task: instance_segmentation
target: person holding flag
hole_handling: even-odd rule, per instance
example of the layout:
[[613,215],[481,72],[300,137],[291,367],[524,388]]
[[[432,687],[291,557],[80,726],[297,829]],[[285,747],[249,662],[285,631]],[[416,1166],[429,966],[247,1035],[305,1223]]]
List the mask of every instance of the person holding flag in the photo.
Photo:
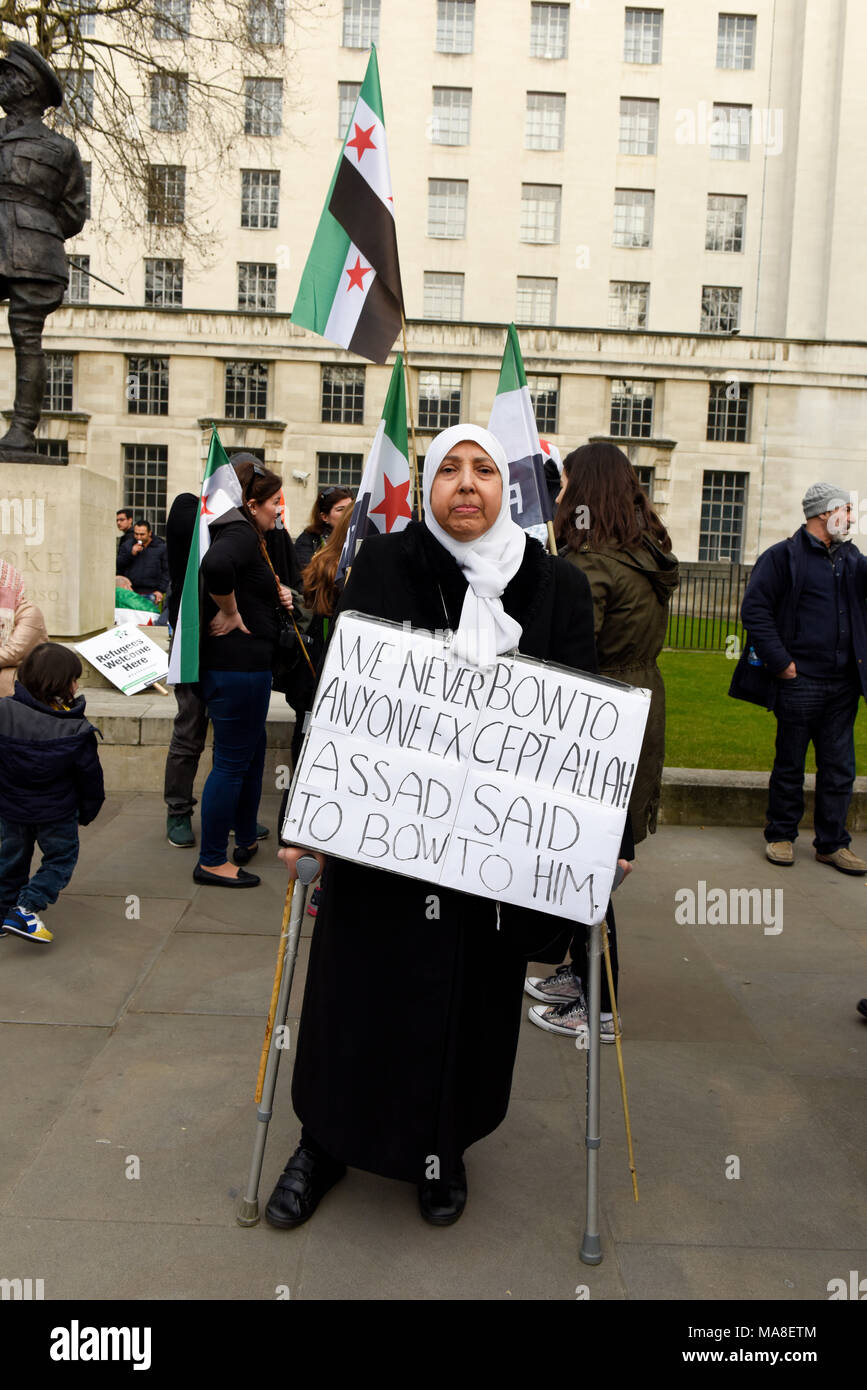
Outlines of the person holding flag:
[[[199,861],[192,875],[198,884],[237,888],[257,886],[259,877],[242,869],[258,850],[256,817],[261,791],[274,656],[279,634],[279,604],[291,611],[293,604],[292,590],[278,580],[268,556],[264,536],[276,526],[282,479],[253,459],[230,469],[241,488],[241,505],[224,511],[210,524],[210,544],[200,564],[205,591],[202,615],[200,690],[214,729],[214,763],[202,794],[202,840]],[[228,835],[235,828],[234,864],[228,861]],[[182,617],[187,585],[180,605]]]

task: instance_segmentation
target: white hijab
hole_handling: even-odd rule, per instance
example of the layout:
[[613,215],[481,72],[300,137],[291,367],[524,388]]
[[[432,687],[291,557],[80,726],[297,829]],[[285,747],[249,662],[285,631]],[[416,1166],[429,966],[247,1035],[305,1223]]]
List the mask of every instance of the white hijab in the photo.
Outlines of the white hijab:
[[[478,666],[492,665],[497,655],[515,649],[522,634],[522,627],[505,612],[501,600],[505,588],[520,567],[525,553],[525,533],[511,518],[509,494],[509,468],[504,448],[496,437],[485,429],[469,424],[457,424],[440,433],[432,442],[425,458],[423,476],[424,521],[428,530],[455,559],[468,584],[458,627],[450,649],[457,659]],[[431,489],[440,465],[450,449],[464,440],[479,444],[497,467],[502,481],[502,496],[499,514],[491,527],[475,540],[459,541],[450,536],[435,520],[430,503]]]

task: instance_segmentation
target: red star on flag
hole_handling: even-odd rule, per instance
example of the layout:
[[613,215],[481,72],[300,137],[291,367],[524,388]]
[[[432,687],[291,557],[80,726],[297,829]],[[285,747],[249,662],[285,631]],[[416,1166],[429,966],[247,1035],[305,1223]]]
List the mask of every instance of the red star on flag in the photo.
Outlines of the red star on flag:
[[368,129],[364,130],[356,123],[354,123],[355,135],[353,139],[347,142],[347,148],[355,148],[357,153],[357,160],[359,164],[363,155],[367,149],[377,149],[370,137],[376,125],[372,125]]
[[207,495],[203,495],[201,499],[202,515],[208,516],[212,516],[213,514],[207,506],[207,502],[208,498]]
[[349,282],[347,286],[347,292],[354,286],[364,290],[364,275],[371,272],[371,266],[363,266],[360,260],[360,256],[357,256],[355,266],[346,268],[346,272],[349,277]]
[[386,532],[390,532],[396,520],[402,516],[411,518],[411,511],[408,505],[408,495],[410,484],[408,480],[396,486],[392,485],[388,477],[384,476],[385,495],[383,501],[376,507],[371,509],[370,514],[384,514],[386,522]]

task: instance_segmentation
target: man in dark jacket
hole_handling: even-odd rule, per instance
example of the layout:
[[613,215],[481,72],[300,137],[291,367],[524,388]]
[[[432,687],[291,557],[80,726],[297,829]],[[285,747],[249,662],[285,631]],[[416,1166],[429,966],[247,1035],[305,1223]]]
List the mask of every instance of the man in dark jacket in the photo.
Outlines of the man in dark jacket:
[[[768,704],[777,717],[777,735],[765,831],[766,857],[773,863],[789,867],[794,861],[793,846],[804,809],[803,784],[807,749],[812,740],[817,762],[814,823],[816,859],[849,874],[867,874],[867,863],[847,848],[852,840],[845,826],[855,774],[853,729],[860,694],[867,696],[867,560],[847,538],[851,522],[850,493],[845,489],[825,482],[811,485],[802,501],[806,522],[792,537],[771,547],[757,559],[742,605],[742,618],[757,660],[765,666],[768,679]],[[739,695],[737,675],[730,693]]]
[[161,602],[169,587],[169,571],[167,551],[165,542],[153,534],[150,524],[145,518],[139,518],[134,525],[134,543],[128,551],[120,549],[117,560],[118,572],[128,578],[134,592],[153,598],[157,603]]

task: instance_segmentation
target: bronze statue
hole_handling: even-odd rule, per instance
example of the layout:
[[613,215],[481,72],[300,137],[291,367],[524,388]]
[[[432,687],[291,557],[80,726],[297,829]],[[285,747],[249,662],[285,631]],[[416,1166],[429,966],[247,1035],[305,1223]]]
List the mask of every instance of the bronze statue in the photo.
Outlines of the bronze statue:
[[35,429],[41,415],[45,383],[45,365],[41,339],[45,320],[61,303],[69,275],[63,241],[81,230],[86,218],[86,189],[83,165],[74,142],[44,125],[41,118],[46,108],[63,104],[63,90],[53,69],[33,47],[12,40],[0,62],[0,105],[7,114],[0,122],[0,301],[9,300],[9,330],[15,351],[16,381],[11,427],[0,440],[0,461],[35,462]]

